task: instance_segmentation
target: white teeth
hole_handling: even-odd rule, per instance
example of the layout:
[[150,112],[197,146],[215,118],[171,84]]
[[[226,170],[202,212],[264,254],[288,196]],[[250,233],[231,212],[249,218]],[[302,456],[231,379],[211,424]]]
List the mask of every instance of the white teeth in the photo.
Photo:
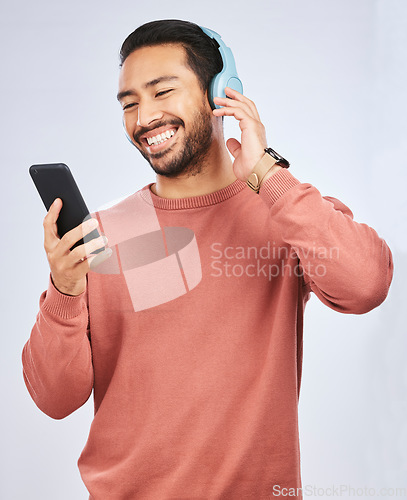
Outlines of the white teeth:
[[165,132],[156,136],[149,138],[147,138],[148,145],[156,145],[160,144],[165,141],[171,137],[175,134],[175,130],[171,129],[173,130],[168,130]]

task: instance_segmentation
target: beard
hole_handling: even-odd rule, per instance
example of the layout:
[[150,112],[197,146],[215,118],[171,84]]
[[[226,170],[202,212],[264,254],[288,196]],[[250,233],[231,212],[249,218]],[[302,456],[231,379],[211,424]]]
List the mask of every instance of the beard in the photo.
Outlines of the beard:
[[[200,173],[207,157],[212,141],[213,131],[212,114],[203,107],[195,113],[191,121],[192,125],[191,130],[185,136],[179,152],[173,154],[173,148],[178,146],[175,144],[166,150],[153,154],[149,154],[137,146],[141,154],[149,163],[156,174],[169,178],[175,178],[181,175],[194,176]],[[180,119],[175,119],[157,124],[156,128],[167,125],[174,125],[185,128],[185,123]],[[135,138],[136,144],[138,137],[147,131],[147,129],[139,132]]]

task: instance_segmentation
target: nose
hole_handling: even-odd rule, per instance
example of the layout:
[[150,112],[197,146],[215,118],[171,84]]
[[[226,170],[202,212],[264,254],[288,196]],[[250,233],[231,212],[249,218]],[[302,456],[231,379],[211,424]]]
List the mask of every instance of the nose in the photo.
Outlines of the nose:
[[143,127],[147,127],[156,120],[162,119],[164,112],[160,109],[158,101],[154,102],[155,101],[148,101],[140,102],[138,106],[137,113],[137,126]]

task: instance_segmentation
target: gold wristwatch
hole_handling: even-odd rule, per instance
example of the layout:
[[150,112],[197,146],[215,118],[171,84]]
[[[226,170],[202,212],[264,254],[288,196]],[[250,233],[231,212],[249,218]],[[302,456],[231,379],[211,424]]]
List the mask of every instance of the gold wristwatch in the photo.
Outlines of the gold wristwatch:
[[251,173],[246,181],[247,185],[258,194],[260,189],[261,183],[263,179],[267,173],[274,165],[278,165],[284,168],[289,168],[290,165],[288,161],[271,148],[264,148],[265,153],[264,155],[255,166]]

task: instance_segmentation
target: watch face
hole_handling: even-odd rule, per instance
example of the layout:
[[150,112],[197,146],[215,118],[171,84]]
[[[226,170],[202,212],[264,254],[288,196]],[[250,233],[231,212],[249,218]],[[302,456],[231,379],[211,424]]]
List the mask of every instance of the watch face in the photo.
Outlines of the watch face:
[[277,160],[277,164],[286,168],[288,168],[290,164],[289,163],[288,161],[271,148],[266,148],[265,151],[266,152],[271,155],[271,156]]

